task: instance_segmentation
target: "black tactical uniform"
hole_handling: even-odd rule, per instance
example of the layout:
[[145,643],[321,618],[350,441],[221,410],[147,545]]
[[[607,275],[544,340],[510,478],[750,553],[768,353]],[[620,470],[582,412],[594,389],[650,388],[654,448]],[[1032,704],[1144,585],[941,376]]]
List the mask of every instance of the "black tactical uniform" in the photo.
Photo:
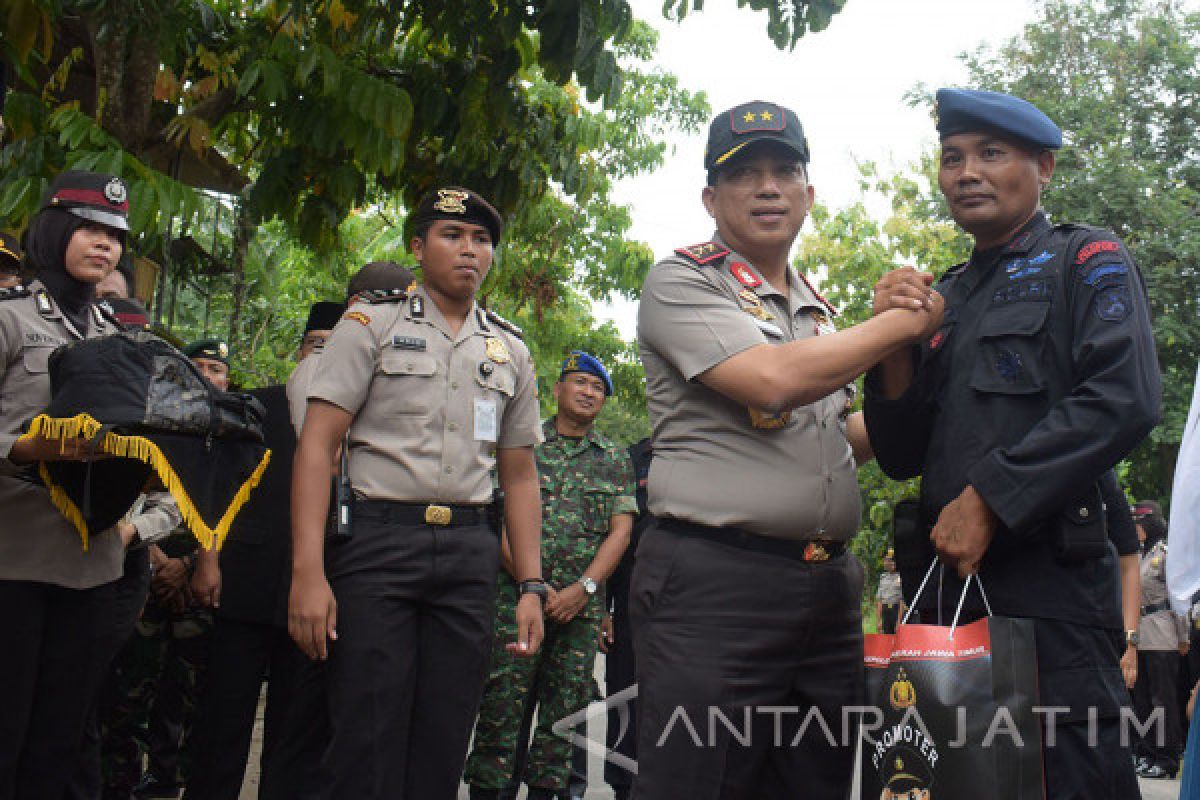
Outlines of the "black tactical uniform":
[[[982,562],[980,574],[995,614],[1036,619],[1041,705],[1072,708],[1057,720],[1057,748],[1047,748],[1047,790],[1079,785],[1098,757],[1123,762],[1122,780],[1133,781],[1127,753],[1115,744],[1119,709],[1127,700],[1117,660],[1124,649],[1116,552],[1107,539],[1098,479],[1143,439],[1158,420],[1161,384],[1142,279],[1126,249],[1107,231],[1075,225],[1054,225],[1039,211],[1005,246],[973,254],[971,260],[950,270],[935,287],[946,299],[945,323],[914,355],[915,379],[903,396],[889,402],[880,391],[878,368],[867,374],[865,408],[867,425],[879,465],[894,479],[922,476],[921,509],[925,530],[911,541],[895,543],[908,600],[935,554],[926,535],[942,510],[971,484],[1001,521]],[[922,621],[936,619],[938,597],[942,597],[941,619],[951,618],[962,584],[951,570],[945,570],[941,592],[927,590],[921,599]],[[1085,754],[1087,709],[1097,707],[1101,721],[1100,750]],[[974,592],[966,612],[973,618],[984,613]],[[1106,787],[1089,797],[1114,797]]]
[[185,795],[186,800],[236,800],[240,796],[262,681],[268,680],[259,795],[260,800],[298,800],[314,792],[313,773],[328,735],[322,665],[310,661],[289,637],[287,629],[287,602],[290,583],[290,483],[296,442],[283,385],[251,391],[265,408],[264,436],[273,456],[259,488],[237,520],[221,553],[222,591],[211,636],[208,670],[195,729],[195,767]]

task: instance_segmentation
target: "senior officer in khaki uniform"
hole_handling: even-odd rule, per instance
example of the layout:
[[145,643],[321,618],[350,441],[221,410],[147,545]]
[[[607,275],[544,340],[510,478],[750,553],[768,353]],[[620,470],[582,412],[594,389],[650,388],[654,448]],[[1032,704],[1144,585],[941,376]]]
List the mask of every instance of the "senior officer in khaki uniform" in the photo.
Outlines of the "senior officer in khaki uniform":
[[[452,187],[430,192],[413,213],[410,245],[424,273],[421,286],[348,310],[327,342],[320,370],[309,388],[309,405],[295,461],[292,496],[294,560],[289,619],[291,634],[311,657],[328,658],[332,738],[324,757],[321,796],[341,800],[451,800],[455,797],[488,665],[500,551],[498,532],[489,521],[493,466],[507,501],[505,523],[522,595],[517,607],[518,637],[509,650],[530,655],[540,646],[545,585],[541,581],[539,542],[541,509],[533,446],[542,441],[533,364],[517,328],[475,304],[475,294],[490,266],[502,226],[498,213],[477,193]],[[355,495],[351,538],[322,550],[331,462],[348,431],[349,473]]]
[[[641,707],[635,798],[844,798],[850,788],[855,736],[841,737],[842,707],[858,702],[862,660],[860,606],[864,571],[844,545],[857,529],[860,513],[855,465],[871,457],[860,415],[846,413],[852,397],[847,384],[885,355],[929,335],[940,319],[940,299],[915,284],[898,290],[911,308],[837,333],[831,322],[832,309],[788,263],[789,252],[814,198],[807,172],[809,150],[797,115],[773,103],[752,102],[719,115],[711,124],[705,162],[709,176],[701,197],[718,230],[712,241],[680,250],[651,269],[643,290],[637,326],[653,431],[653,458],[648,479],[649,509],[655,517],[639,545],[630,603]],[[801,722],[813,707],[836,732],[832,745],[814,723],[798,738]],[[731,725],[709,723],[713,713],[723,713]]]
[[54,349],[70,342],[117,332],[119,326],[95,305],[95,285],[115,268],[126,243],[129,201],[125,184],[115,176],[88,172],[64,172],[53,180],[25,235],[26,262],[36,277],[29,285],[0,290],[0,510],[0,619],[8,636],[0,666],[0,798],[59,798],[75,765],[86,716],[98,692],[112,654],[107,632],[117,610],[114,582],[122,573],[125,548],[136,532],[124,525],[92,537],[86,552],[75,528],[53,505],[49,491],[37,477],[36,461],[86,459],[87,441],[63,448],[53,441],[21,434],[23,426],[49,403],[52,394],[47,362]]

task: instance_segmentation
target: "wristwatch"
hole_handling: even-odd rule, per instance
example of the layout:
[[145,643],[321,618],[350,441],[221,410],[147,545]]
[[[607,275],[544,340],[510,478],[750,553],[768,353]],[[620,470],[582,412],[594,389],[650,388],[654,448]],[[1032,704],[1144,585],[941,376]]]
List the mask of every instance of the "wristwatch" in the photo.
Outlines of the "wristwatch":
[[1132,647],[1136,649],[1139,646],[1140,638],[1138,630],[1125,630],[1125,639],[1127,647]]
[[583,575],[578,581],[582,586],[588,595],[594,595],[599,585],[592,579],[586,575]]
[[540,579],[523,580],[519,584],[519,591],[520,595],[531,594],[537,595],[540,601],[541,606],[544,606],[548,598],[548,589],[544,581]]

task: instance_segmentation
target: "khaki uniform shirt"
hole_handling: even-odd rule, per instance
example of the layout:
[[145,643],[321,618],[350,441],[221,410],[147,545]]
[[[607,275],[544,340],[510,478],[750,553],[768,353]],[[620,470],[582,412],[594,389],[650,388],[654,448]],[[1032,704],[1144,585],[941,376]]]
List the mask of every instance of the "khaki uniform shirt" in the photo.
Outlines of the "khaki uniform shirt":
[[318,370],[323,347],[316,349],[305,358],[298,363],[289,376],[285,388],[291,421],[298,438],[301,432],[307,408],[308,391]]
[[[764,535],[790,539],[821,538],[845,541],[854,535],[860,520],[860,503],[855,466],[842,419],[850,398],[849,390],[839,390],[815,403],[794,409],[773,422],[700,383],[695,377],[742,351],[764,344],[773,345],[832,332],[827,307],[790,267],[787,296],[777,292],[745,258],[732,251],[722,259],[699,265],[679,255],[668,258],[653,266],[643,288],[638,318],[638,342],[646,374],[648,407],[653,430],[654,453],[648,480],[649,508],[652,514],[712,526],[736,526]],[[778,424],[776,429],[754,426],[756,415],[760,424]]]
[[[1186,623],[1182,617],[1175,614],[1169,607],[1142,616],[1139,625],[1139,640],[1138,649],[1150,651],[1176,650],[1182,642],[1189,641]],[[1159,540],[1142,554],[1140,562],[1141,592],[1141,605],[1145,607],[1169,603],[1166,576],[1167,542]]]
[[38,581],[76,589],[90,588],[116,579],[122,573],[124,553],[119,536],[112,530],[89,537],[89,551],[83,551],[80,534],[51,503],[48,488],[25,479],[26,468],[14,464],[7,458],[24,425],[46,408],[51,398],[48,358],[55,348],[70,341],[115,333],[118,328],[95,310],[89,317],[87,331],[77,331],[38,280],[31,282],[28,296],[0,300],[0,510],[0,580]]
[[884,605],[892,605],[902,603],[903,599],[901,577],[898,572],[884,572],[880,574],[877,595],[877,600]]
[[342,317],[325,346],[319,370],[309,387],[308,398],[328,401],[355,415],[349,434],[349,462],[351,482],[357,495],[369,499],[417,503],[430,502],[483,504],[491,501],[496,448],[528,447],[542,442],[534,365],[523,341],[474,305],[456,336],[421,286],[404,301],[355,306]]

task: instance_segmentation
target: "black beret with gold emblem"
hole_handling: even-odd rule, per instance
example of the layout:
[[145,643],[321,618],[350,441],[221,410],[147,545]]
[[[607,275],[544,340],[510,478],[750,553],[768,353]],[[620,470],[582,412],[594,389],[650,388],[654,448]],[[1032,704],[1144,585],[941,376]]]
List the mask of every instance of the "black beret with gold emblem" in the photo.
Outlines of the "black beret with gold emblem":
[[460,187],[439,187],[425,194],[410,217],[410,230],[417,230],[422,226],[437,220],[451,220],[479,225],[487,229],[494,245],[498,243],[504,226],[499,212],[479,194],[471,190]]
[[715,117],[711,122],[704,160],[705,169],[711,171],[719,168],[752,143],[765,141],[774,141],[791,150],[801,162],[808,163],[810,155],[807,141],[797,115],[789,109],[770,102],[755,101],[739,105]]
[[129,196],[127,186],[121,178],[110,174],[84,171],[65,171],[56,176],[42,199],[41,208],[59,208],[81,218],[123,231],[128,231]]

